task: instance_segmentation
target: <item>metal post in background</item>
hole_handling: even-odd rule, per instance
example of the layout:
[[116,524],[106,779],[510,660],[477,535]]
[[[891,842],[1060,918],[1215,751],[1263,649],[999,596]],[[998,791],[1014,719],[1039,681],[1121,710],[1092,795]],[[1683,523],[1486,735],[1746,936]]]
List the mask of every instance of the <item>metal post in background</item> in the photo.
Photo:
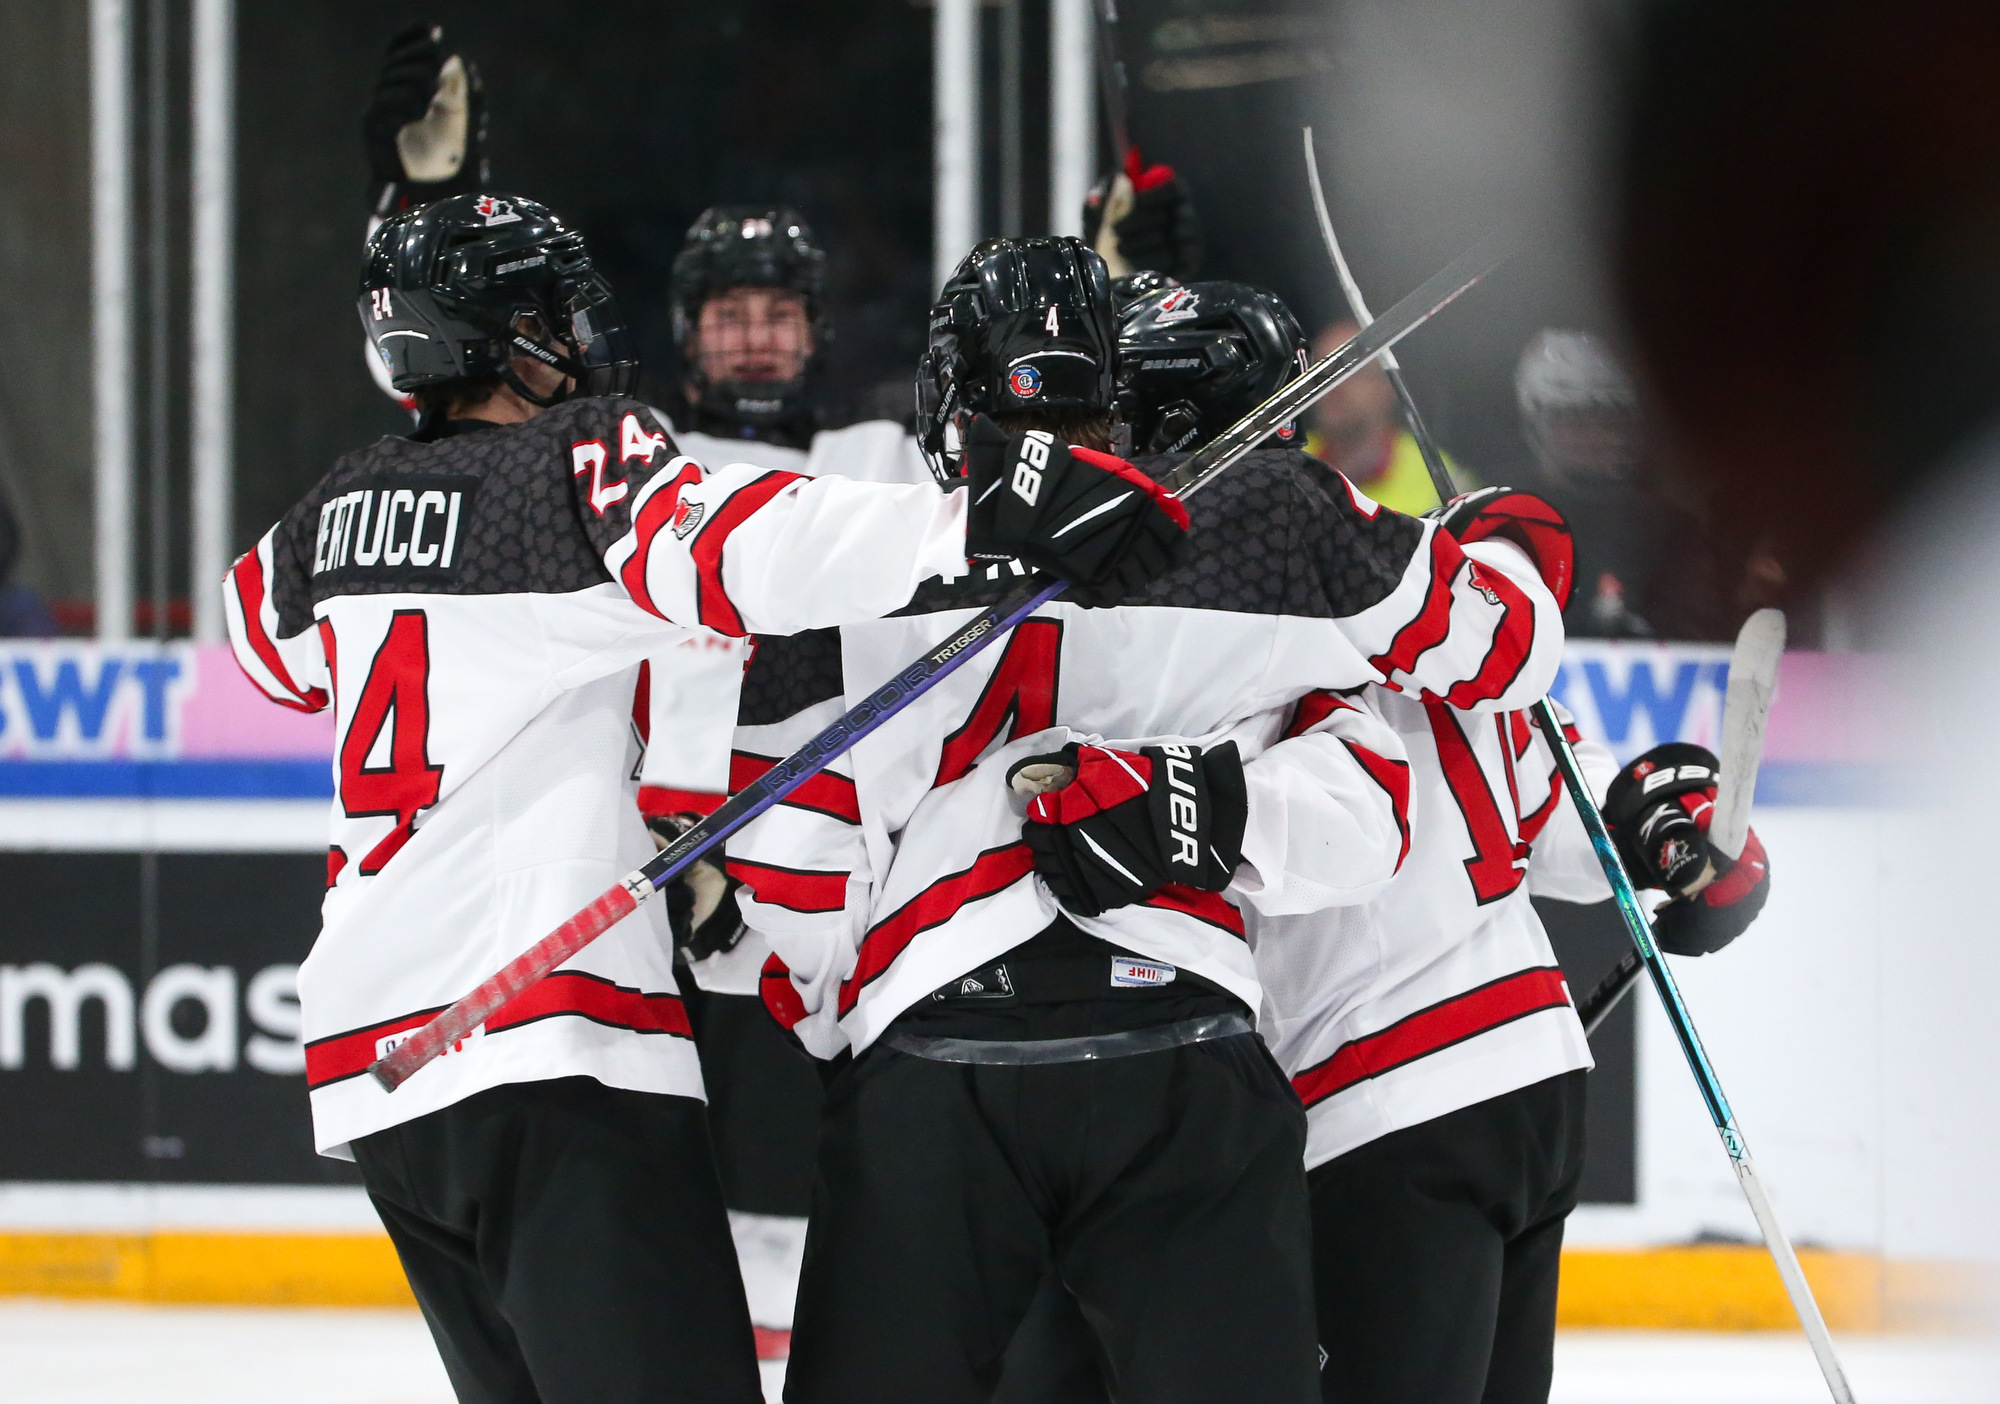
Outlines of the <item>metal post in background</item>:
[[1081,236],[1083,204],[1096,177],[1096,127],[1094,35],[1091,0],[1050,0],[1050,233]]
[[1008,238],[1023,235],[1023,183],[1022,0],[1002,0],[999,25],[1000,233]]
[[217,643],[225,637],[220,581],[229,564],[233,527],[233,320],[234,304],[235,0],[193,0],[191,40],[191,224],[190,411],[191,543],[189,588],[193,606],[193,638]]
[[147,466],[146,523],[151,636],[167,637],[170,589],[172,423],[172,317],[170,115],[168,95],[171,30],[169,0],[148,0],[146,45],[147,215],[147,335],[146,380],[147,432],[145,450]]
[[91,0],[89,15],[94,476],[94,584],[96,633],[105,640],[129,638],[132,620],[133,333],[131,127],[131,15],[125,0]]
[[976,0],[935,0],[933,59],[934,111],[934,289],[939,289],[979,236],[979,110],[979,8]]

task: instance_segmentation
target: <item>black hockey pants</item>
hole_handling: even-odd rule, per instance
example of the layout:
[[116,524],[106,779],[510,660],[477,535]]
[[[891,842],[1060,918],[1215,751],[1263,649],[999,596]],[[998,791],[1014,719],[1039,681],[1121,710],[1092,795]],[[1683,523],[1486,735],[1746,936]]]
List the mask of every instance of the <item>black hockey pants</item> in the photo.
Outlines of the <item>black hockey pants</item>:
[[762,1398],[748,1314],[699,1100],[610,1088],[585,1077],[500,1086],[354,1142],[356,1160],[432,1332],[460,1404],[720,1404],[759,1404]]
[[1550,1390],[1560,1252],[1565,1217],[1575,1205],[1584,1149],[1585,1072],[1574,1071],[1391,1133],[1309,1171],[1320,1340],[1327,1357],[1321,1376],[1324,1404],[1545,1404]]
[[[877,1043],[830,1084],[785,1397],[794,1404],[982,1404],[992,1396],[1006,1349],[1050,1268],[1083,1309],[1120,1404],[1310,1404],[1316,1390],[1309,1247],[1303,1173],[1303,1111],[1259,1039],[1248,1033],[1123,1057],[1021,1066],[933,1061]],[[1130,1007],[1108,998],[1009,1009],[1007,1040],[1070,1038],[1144,1026]],[[1207,999],[1159,1003],[1160,1022],[1183,1019]],[[1031,983],[1010,959],[1016,989]]]

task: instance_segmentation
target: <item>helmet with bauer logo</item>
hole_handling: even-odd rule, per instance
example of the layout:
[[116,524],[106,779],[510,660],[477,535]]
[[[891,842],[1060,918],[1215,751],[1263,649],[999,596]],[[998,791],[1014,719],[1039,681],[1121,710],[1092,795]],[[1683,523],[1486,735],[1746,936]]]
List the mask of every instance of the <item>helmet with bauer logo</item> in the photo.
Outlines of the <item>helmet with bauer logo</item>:
[[[396,215],[379,226],[368,243],[357,306],[371,345],[400,393],[460,380],[504,382],[532,403],[547,406],[573,395],[625,394],[636,376],[637,360],[608,284],[595,268],[582,238],[545,206],[521,196],[465,193]],[[570,377],[576,388],[550,396],[530,392],[510,367],[516,357],[536,359]]]

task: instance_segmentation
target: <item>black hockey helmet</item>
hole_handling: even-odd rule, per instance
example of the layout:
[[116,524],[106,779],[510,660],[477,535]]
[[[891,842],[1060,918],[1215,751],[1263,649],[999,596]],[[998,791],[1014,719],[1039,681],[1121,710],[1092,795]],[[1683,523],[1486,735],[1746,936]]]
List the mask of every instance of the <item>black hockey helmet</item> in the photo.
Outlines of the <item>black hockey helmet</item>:
[[[357,306],[372,347],[387,368],[393,389],[404,392],[457,379],[499,377],[530,402],[548,406],[567,396],[542,397],[529,392],[509,366],[515,355],[533,357],[573,378],[577,395],[626,394],[637,373],[636,355],[605,278],[594,268],[582,238],[539,202],[512,195],[464,194],[436,201],[386,220],[369,240]],[[546,330],[546,341],[538,341],[515,328],[522,316],[536,316]]]
[[930,312],[927,348],[918,368],[916,392],[920,441],[933,472],[946,486],[955,481],[948,435],[959,415],[1113,411],[1117,348],[1112,298],[1105,262],[1081,240],[1067,236],[984,240],[974,247],[949,278]]
[[1111,284],[1114,305],[1121,311],[1147,294],[1163,289],[1181,286],[1180,281],[1171,275],[1153,270],[1140,270],[1114,277]]
[[[1189,450],[1221,433],[1303,371],[1308,363],[1308,343],[1296,319],[1280,298],[1264,290],[1235,282],[1208,281],[1156,289],[1122,309],[1119,324],[1119,405],[1138,451],[1152,453]],[[1286,444],[1297,438],[1296,424],[1288,424],[1273,436]]]
[[[687,381],[697,391],[697,403],[704,413],[736,426],[765,429],[807,416],[811,374],[832,332],[826,294],[826,255],[800,213],[788,206],[726,205],[705,210],[690,228],[672,269],[671,293],[674,336],[684,358]],[[715,294],[742,287],[778,288],[803,295],[813,343],[796,376],[784,382],[708,382],[694,345],[703,304]]]

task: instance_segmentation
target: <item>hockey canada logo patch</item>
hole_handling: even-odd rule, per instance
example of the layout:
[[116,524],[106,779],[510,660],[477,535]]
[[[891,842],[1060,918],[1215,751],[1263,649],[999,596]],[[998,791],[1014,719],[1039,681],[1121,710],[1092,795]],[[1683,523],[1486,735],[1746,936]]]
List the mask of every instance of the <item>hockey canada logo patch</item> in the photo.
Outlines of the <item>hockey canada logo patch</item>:
[[690,502],[683,498],[677,504],[671,520],[671,528],[674,536],[678,539],[684,540],[699,527],[705,515],[705,502]]
[[522,217],[514,208],[511,201],[489,195],[481,195],[475,203],[474,209],[488,227],[521,221]]
[[1014,396],[1019,399],[1031,399],[1039,395],[1042,387],[1042,379],[1038,370],[1033,365],[1022,365],[1014,368],[1009,376],[1009,387]]
[[1176,289],[1168,294],[1162,301],[1154,318],[1155,324],[1163,326],[1193,319],[1198,315],[1199,294],[1186,289]]

